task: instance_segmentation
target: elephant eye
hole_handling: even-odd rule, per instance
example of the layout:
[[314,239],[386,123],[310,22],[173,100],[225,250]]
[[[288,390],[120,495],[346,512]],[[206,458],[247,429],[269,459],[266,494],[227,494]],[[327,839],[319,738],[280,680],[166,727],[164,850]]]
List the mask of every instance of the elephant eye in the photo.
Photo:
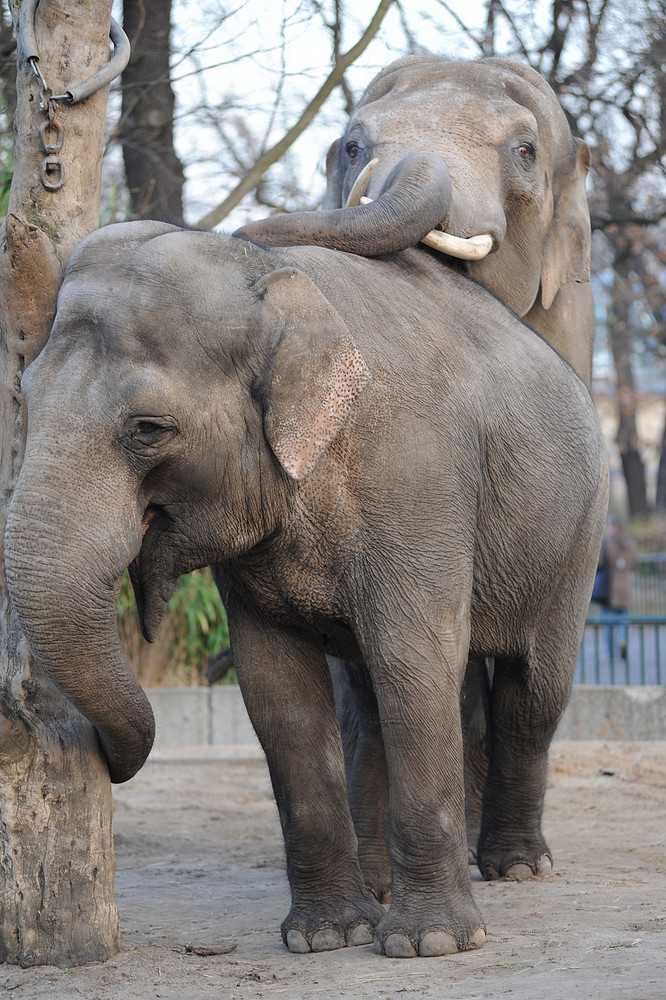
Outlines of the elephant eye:
[[346,151],[348,156],[350,160],[354,160],[358,156],[359,152],[359,147],[357,143],[351,141],[346,144]]
[[536,156],[536,149],[530,142],[524,142],[519,144],[516,150],[521,163],[524,167],[528,167],[532,165]]
[[175,420],[170,417],[142,417],[132,418],[128,421],[121,439],[122,446],[127,450],[137,454],[149,454],[161,444],[178,433],[178,427]]

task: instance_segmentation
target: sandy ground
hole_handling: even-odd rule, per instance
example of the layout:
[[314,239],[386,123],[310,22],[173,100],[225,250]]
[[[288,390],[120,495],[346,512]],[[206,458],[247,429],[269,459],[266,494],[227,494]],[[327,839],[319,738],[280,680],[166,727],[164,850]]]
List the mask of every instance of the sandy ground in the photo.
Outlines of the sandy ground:
[[666,743],[559,742],[553,746],[545,828],[555,859],[555,871],[549,878],[522,883],[483,883],[475,870],[474,891],[488,926],[488,940],[482,951],[438,959],[392,960],[375,955],[370,946],[307,956],[290,955],[281,944],[278,927],[289,906],[280,832],[263,759],[252,749],[167,752],[153,758],[134,780],[116,789],[117,896],[123,929],[123,950],[113,961],[73,970],[0,968],[0,993],[9,992],[19,1000],[174,998],[181,1000],[256,1000],[282,997],[303,1000],[422,997],[440,1000],[535,1000],[666,1000]]

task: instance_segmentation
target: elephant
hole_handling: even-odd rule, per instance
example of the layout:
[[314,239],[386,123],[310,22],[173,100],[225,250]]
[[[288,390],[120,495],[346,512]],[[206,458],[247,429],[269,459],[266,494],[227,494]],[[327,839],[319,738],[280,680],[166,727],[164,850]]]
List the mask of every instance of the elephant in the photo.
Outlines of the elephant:
[[[555,93],[537,71],[515,60],[495,57],[462,62],[424,53],[394,61],[373,79],[352,113],[344,135],[332,144],[327,157],[327,189],[322,211],[275,216],[247,224],[236,232],[267,245],[317,244],[371,256],[398,251],[444,227],[455,239],[443,252],[468,255],[462,239],[488,234],[493,251],[480,258],[474,249],[464,265],[448,255],[441,265],[463,267],[471,278],[482,283],[550,342],[590,386],[595,322],[590,283],[590,218],[584,188],[591,157],[585,141],[574,139]],[[353,663],[331,662],[343,727],[351,800],[367,882],[382,901],[389,897],[390,877],[385,831],[386,779],[381,763],[380,733],[373,697]],[[487,720],[483,707],[488,680],[488,666],[472,661],[463,690],[469,857],[476,862],[486,764]],[[421,149],[443,160],[448,170],[438,172],[433,162],[419,175],[417,170],[397,189],[393,172],[404,155]],[[372,204],[359,205],[367,186]],[[441,193],[447,194],[443,213]]]
[[[396,60],[376,75],[354,108],[344,135],[333,143],[327,155],[327,188],[322,211],[281,214],[246,224],[236,232],[267,245],[316,244],[370,256],[392,253],[412,245],[431,231],[445,229],[459,241],[485,234],[491,237],[492,251],[478,260],[473,253],[463,267],[548,340],[564,356],[589,386],[591,376],[594,321],[590,284],[590,220],[585,189],[591,154],[585,141],[574,138],[554,91],[536,70],[514,59],[494,57],[456,61],[429,53]],[[414,175],[400,197],[411,210],[400,214],[400,227],[395,224],[393,172],[405,154],[424,151],[446,163],[448,177]],[[360,175],[376,160],[366,188],[373,204],[360,205],[352,193]],[[438,185],[452,189],[443,214]],[[342,212],[351,196],[353,205]]]
[[[48,343],[22,377],[28,424],[24,461],[10,505],[5,540],[6,575],[12,605],[37,661],[97,729],[112,781],[126,781],[143,765],[154,736],[153,714],[118,645],[116,602],[122,573],[129,565],[144,636],[153,638],[179,575],[210,564],[228,615],[232,651],[245,704],[266,755],[284,837],[292,905],[281,927],[284,944],[297,953],[372,943],[388,957],[433,956],[482,947],[487,930],[472,894],[466,849],[460,694],[469,653],[495,657],[490,758],[478,859],[485,878],[547,873],[553,860],[541,829],[549,743],[568,698],[605,524],[608,478],[604,444],[589,390],[564,360],[488,291],[416,247],[376,260],[315,246],[266,248],[242,238],[187,230],[157,222],[127,222],[88,235],[69,258]],[[387,911],[364,883],[346,791],[343,751],[326,655],[359,664],[377,701],[387,763],[392,901]],[[409,156],[396,181],[415,168]]]

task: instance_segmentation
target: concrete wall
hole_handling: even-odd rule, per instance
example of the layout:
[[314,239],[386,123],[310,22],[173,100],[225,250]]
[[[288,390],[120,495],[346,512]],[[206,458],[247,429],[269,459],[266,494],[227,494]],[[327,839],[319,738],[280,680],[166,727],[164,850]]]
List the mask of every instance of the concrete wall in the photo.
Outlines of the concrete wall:
[[[244,707],[238,686],[233,685],[211,687],[149,689],[147,693],[155,713],[157,725],[156,749],[185,746],[257,745],[257,740]],[[557,739],[636,740],[666,740],[666,687],[601,687],[579,686],[574,688],[570,703],[558,729]]]

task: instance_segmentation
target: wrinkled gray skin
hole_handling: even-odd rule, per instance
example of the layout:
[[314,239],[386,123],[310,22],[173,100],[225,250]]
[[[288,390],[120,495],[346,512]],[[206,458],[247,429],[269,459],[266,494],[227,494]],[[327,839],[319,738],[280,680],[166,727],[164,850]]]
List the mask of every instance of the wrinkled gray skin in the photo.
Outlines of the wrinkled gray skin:
[[[23,378],[29,420],[25,459],[11,505],[5,542],[6,572],[13,604],[37,660],[98,729],[113,781],[126,780],[141,766],[153,740],[153,716],[119,648],[115,602],[123,570],[130,564],[144,633],[152,638],[180,573],[211,563],[229,616],[231,642],[243,696],[266,753],[285,839],[292,905],[281,931],[292,951],[320,950],[369,942],[390,956],[434,955],[481,946],[486,932],[471,893],[465,834],[460,692],[469,653],[495,656],[492,743],[478,856],[487,878],[549,870],[551,856],[541,831],[548,745],[567,700],[593,581],[606,512],[607,478],[604,446],[590,394],[568,365],[492,296],[417,248],[379,261],[317,248],[263,249],[243,240],[143,222],[107,227],[86,238],[70,259],[50,340]],[[388,768],[392,903],[386,913],[364,883],[345,787],[345,770],[326,653],[363,664],[377,700]]]
[[[459,237],[491,233],[495,250],[482,261],[461,265],[439,256],[441,268],[457,266],[482,283],[539,332],[564,356],[589,386],[591,376],[594,318],[589,276],[590,224],[585,188],[590,153],[584,141],[574,139],[555,93],[536,71],[517,61],[495,57],[463,62],[426,54],[397,60],[375,76],[353,112],[344,135],[332,145],[327,158],[327,190],[323,212],[275,216],[248,224],[238,232],[268,245],[313,243],[372,256],[403,249],[438,226]],[[382,765],[381,737],[373,695],[353,665],[334,660],[331,665],[344,732],[351,804],[359,839],[362,866],[370,886],[382,901],[390,896],[390,876],[385,831],[387,810],[385,769]],[[463,689],[469,860],[476,861],[485,770],[484,665],[473,662]],[[366,189],[374,204],[341,211],[360,172],[375,156],[379,160]],[[396,183],[395,169],[409,153],[410,185]],[[443,177],[437,159],[448,168]],[[442,210],[441,190],[448,192]]]

